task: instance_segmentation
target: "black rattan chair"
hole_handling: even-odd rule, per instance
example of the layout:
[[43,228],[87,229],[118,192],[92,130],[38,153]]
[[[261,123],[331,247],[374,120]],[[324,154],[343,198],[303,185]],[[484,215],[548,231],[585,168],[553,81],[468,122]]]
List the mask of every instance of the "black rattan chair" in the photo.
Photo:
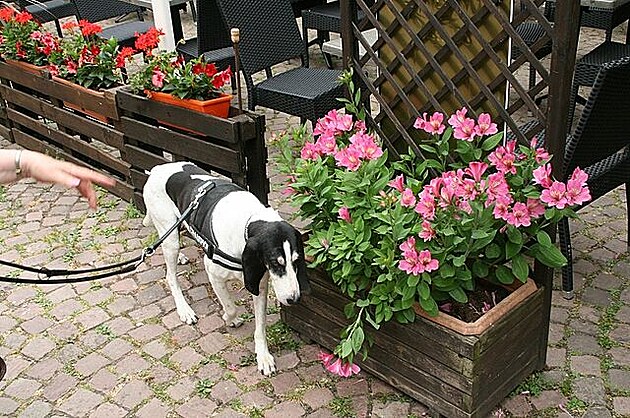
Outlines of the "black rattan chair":
[[61,25],[58,19],[77,15],[77,11],[75,5],[69,0],[51,0],[47,1],[29,0],[19,0],[18,5],[35,17],[35,19],[41,23],[54,21],[59,37],[63,36]]
[[[332,109],[342,107],[336,99],[344,96],[344,87],[337,82],[342,71],[309,68],[302,66],[271,76],[271,67],[299,56],[304,64],[306,52],[289,0],[216,0],[229,28],[240,28],[240,68],[243,73],[247,87],[249,108],[253,110],[258,105],[300,117],[303,121],[308,120],[315,121]],[[253,84],[253,74],[266,70],[268,78],[257,84]]]
[[206,61],[215,63],[219,69],[223,69],[230,65],[234,69],[234,52],[230,37],[230,32],[225,23],[221,15],[215,0],[198,0],[197,9],[198,7],[197,37],[188,40],[184,43],[177,44],[176,50],[187,60],[196,58],[202,55]]
[[128,21],[103,28],[103,32],[99,36],[106,39],[116,38],[121,46],[133,46],[136,38],[135,34],[145,32],[153,26],[152,23],[143,21],[142,13],[144,10],[142,7],[116,0],[72,0],[76,7],[78,19],[84,19],[90,22],[96,23],[108,19],[114,18],[128,14],[133,13],[137,14],[139,20],[133,21]]
[[[317,43],[321,49],[322,45],[330,39],[329,32],[340,33],[342,25],[341,23],[340,0],[327,3],[318,5],[302,11],[302,31],[305,47],[307,48],[314,43]],[[317,30],[317,38],[312,41],[308,40],[308,29],[312,29]],[[332,69],[332,60],[330,55],[322,51],[327,67]],[[363,12],[359,9],[357,13],[359,20],[363,18]],[[365,0],[366,4],[373,5],[373,0]],[[308,57],[306,54],[306,66],[309,66]]]
[[[627,116],[630,112],[630,58],[608,63],[601,66],[584,109],[574,132],[567,138],[564,159],[562,180],[566,181],[577,166],[588,172],[589,178],[587,182],[592,198],[586,205],[620,186],[625,185],[628,222],[628,240],[630,244],[630,136],[627,129]],[[566,298],[573,298],[573,277],[571,240],[568,219],[559,222],[560,249],[570,262],[562,270],[562,285]],[[539,141],[544,141],[544,131],[538,135]]]

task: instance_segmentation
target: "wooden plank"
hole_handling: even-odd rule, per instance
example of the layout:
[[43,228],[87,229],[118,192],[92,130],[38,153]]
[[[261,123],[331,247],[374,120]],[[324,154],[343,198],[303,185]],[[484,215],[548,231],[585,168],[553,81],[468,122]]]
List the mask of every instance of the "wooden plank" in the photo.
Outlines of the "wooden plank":
[[125,151],[127,155],[127,158],[133,168],[144,170],[149,170],[155,166],[155,165],[162,164],[169,162],[167,159],[162,156],[158,156],[152,153],[146,151],[136,146],[132,145],[125,145]]
[[206,115],[186,109],[157,102],[142,96],[134,95],[123,89],[117,91],[116,95],[118,106],[125,111],[160,120],[199,132],[214,138],[228,142],[235,143],[240,140],[238,123],[231,119],[218,118],[210,115]]
[[75,151],[92,161],[84,161],[84,163],[96,162],[109,171],[120,175],[124,178],[128,178],[130,164],[97,148],[93,145],[78,138],[74,137],[45,124],[40,121],[34,120],[12,109],[9,109],[11,120],[20,125],[30,129],[44,136],[57,145]]
[[118,119],[118,114],[115,102],[111,98],[97,92],[90,94],[73,86],[60,83],[42,76],[24,72],[10,65],[0,62],[0,77],[8,79],[13,82],[34,90],[40,94],[44,94],[50,96],[76,104],[87,109],[92,110],[114,119]]
[[125,135],[139,142],[145,143],[171,153],[179,155],[187,158],[206,163],[210,165],[227,171],[233,173],[244,171],[244,165],[242,156],[239,152],[204,140],[165,129],[156,129],[154,126],[123,116],[121,120]]
[[11,131],[11,129],[4,125],[0,124],[0,136],[12,142],[13,142]]
[[111,127],[83,116],[56,106],[46,101],[33,96],[27,93],[10,88],[4,85],[0,85],[0,92],[9,102],[29,110],[48,119],[55,121],[57,124],[96,139],[120,150],[123,146],[123,133]]
[[[50,154],[50,155],[59,156],[66,160],[95,170],[107,175],[110,174],[92,166],[86,165],[85,162],[48,143],[42,141],[16,129],[14,132],[14,136],[16,143],[28,149]],[[116,183],[113,187],[104,187],[117,196],[125,200],[130,201],[133,196],[133,187],[129,184],[119,180],[120,179],[115,179]]]

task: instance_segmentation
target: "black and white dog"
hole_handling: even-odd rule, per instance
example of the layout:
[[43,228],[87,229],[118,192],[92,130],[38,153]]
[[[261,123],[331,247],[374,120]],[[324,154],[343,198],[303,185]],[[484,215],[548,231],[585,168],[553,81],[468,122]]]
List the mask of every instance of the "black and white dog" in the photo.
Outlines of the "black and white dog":
[[[275,371],[275,361],[268,349],[265,326],[269,277],[277,299],[282,305],[296,304],[303,293],[309,290],[303,246],[300,233],[281,218],[276,211],[263,205],[255,196],[230,182],[212,176],[192,163],[178,162],[156,166],[151,170],[143,191],[146,208],[145,226],[154,225],[160,237],[173,225],[202,187],[208,191],[199,201],[199,206],[183,224],[205,251],[204,263],[211,285],[223,308],[223,319],[227,325],[234,327],[241,325],[242,321],[237,315],[236,307],[227,287],[227,281],[234,279],[242,279],[247,290],[253,294],[255,321],[254,338],[258,369],[265,375],[269,375]],[[177,260],[185,261],[180,254],[179,235],[175,230],[161,245],[166,265],[166,277],[173,296],[180,319],[187,324],[196,323],[197,316],[185,299],[176,278]]]

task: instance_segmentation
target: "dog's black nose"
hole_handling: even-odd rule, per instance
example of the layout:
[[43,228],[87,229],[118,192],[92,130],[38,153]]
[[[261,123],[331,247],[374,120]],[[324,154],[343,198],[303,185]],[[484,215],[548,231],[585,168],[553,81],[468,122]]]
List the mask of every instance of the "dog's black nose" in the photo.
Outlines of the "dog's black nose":
[[299,303],[300,299],[299,295],[298,297],[294,298],[291,298],[287,299],[287,303],[290,305],[293,305]]

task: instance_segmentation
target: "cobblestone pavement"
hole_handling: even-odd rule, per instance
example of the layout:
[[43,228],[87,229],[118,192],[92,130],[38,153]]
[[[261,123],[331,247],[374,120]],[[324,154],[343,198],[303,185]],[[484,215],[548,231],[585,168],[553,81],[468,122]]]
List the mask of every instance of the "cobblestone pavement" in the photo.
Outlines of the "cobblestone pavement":
[[[272,303],[268,315],[270,343],[279,370],[276,376],[265,378],[256,371],[252,337],[253,325],[250,302],[245,291],[235,286],[245,324],[237,329],[225,328],[218,303],[201,268],[201,252],[185,238],[183,251],[192,262],[180,268],[179,282],[200,319],[194,327],[180,323],[164,278],[165,268],[160,251],[134,273],[94,283],[53,286],[0,285],[0,354],[6,361],[9,371],[0,385],[0,416],[35,417],[207,417],[327,417],[331,416],[416,417],[427,415],[427,408],[364,372],[347,380],[328,375],[316,359],[320,347],[306,342],[279,322],[278,307]],[[630,258],[627,253],[625,202],[623,190],[616,190],[582,211],[580,220],[573,223],[577,294],[573,301],[564,300],[558,290],[554,291],[546,370],[530,378],[492,414],[497,417],[630,417]],[[153,231],[142,226],[140,215],[132,206],[105,192],[100,193],[98,211],[92,212],[74,192],[25,180],[0,188],[0,259],[52,267],[90,266],[130,258],[156,237]],[[268,133],[279,131],[299,121],[267,110]],[[272,192],[271,201],[278,201],[278,192]],[[0,274],[13,274],[10,269],[2,268]],[[4,140],[0,146],[15,147]]]

